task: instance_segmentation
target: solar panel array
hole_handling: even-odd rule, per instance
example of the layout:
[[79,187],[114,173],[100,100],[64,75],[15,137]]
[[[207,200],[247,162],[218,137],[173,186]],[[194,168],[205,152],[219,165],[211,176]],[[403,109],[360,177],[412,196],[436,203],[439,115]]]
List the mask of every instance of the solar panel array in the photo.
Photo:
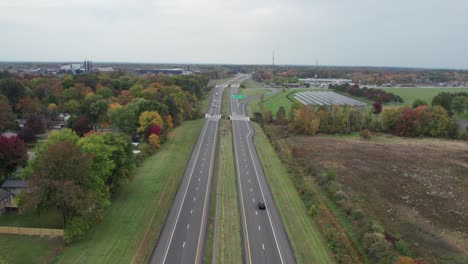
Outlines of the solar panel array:
[[334,92],[314,92],[308,91],[306,92],[299,92],[295,93],[295,99],[305,105],[320,105],[318,106],[326,105],[330,105],[334,104],[339,105],[362,106],[366,106],[366,103],[338,94]]

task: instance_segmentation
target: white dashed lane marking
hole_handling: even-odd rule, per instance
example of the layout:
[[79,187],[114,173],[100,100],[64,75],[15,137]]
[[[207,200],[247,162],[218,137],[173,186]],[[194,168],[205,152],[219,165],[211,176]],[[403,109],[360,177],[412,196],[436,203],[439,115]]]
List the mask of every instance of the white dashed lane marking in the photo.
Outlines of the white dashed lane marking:
[[190,224],[188,224],[187,227],[188,230],[190,225]]
[[185,242],[184,240],[182,247],[184,248],[185,246]]
[[259,224],[258,229],[260,232],[261,230],[261,226]]

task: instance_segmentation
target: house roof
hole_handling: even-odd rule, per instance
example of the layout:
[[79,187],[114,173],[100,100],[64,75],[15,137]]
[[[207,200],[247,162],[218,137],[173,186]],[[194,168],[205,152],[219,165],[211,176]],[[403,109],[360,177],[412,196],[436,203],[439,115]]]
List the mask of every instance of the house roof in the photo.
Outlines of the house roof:
[[28,186],[27,182],[23,180],[6,180],[2,185],[1,187],[4,188],[27,188]]
[[1,189],[0,190],[0,201],[5,199],[11,196],[11,193],[5,190]]

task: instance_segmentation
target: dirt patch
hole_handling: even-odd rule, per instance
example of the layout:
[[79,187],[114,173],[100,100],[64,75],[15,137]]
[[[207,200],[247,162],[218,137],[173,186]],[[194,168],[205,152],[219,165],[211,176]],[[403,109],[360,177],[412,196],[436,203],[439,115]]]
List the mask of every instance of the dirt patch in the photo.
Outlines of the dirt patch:
[[313,162],[323,168],[334,167],[337,173],[336,180],[362,199],[362,205],[366,212],[382,223],[388,232],[407,241],[414,255],[423,257],[427,260],[442,259],[461,254],[468,256],[468,143],[455,141],[424,139],[412,139],[392,138],[377,142],[349,139],[340,139],[325,137],[290,137],[285,140],[293,156],[306,162]]

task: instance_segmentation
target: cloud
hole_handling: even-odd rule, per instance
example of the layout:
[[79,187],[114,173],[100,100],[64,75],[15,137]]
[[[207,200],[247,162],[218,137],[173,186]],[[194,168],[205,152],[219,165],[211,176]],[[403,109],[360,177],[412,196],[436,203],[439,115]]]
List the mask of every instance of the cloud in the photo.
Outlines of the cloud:
[[378,65],[436,67],[468,67],[468,55],[464,50],[468,43],[468,17],[464,14],[468,8],[468,2],[461,0],[440,1],[436,0],[391,1],[357,0],[342,1],[336,0],[249,0],[227,1],[205,0],[12,0],[0,2],[0,33],[7,41],[0,42],[0,60],[81,60],[85,58],[104,61],[183,62],[242,63],[271,63],[271,50],[276,50],[277,63],[294,64],[314,64],[317,59],[321,63],[335,65]]

